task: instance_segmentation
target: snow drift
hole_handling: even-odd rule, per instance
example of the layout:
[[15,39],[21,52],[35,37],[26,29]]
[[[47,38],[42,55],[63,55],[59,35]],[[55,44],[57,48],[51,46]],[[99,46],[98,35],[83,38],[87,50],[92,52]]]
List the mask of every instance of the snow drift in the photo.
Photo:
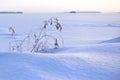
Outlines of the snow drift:
[[104,41],[101,42],[103,43],[120,43],[120,37],[118,37],[116,38]]
[[12,53],[0,53],[0,80],[38,80],[120,80],[120,76],[119,78],[120,72],[120,61],[119,54],[116,55],[112,54],[103,54],[83,53],[75,54],[75,53],[70,55],[68,54],[30,54]]
[[[60,13],[60,14],[56,13],[58,14],[34,14],[12,15],[0,15],[0,80],[120,80],[120,14],[110,13],[103,13],[97,14],[93,13],[89,14],[65,14]],[[8,32],[8,28],[13,26],[16,30],[18,34],[15,36],[19,38],[19,39],[23,38],[26,34],[33,32],[33,33],[39,30],[39,26],[43,23],[41,22],[53,16],[59,18],[63,27],[62,36],[64,40],[64,45],[58,49],[52,50],[50,50],[54,53],[35,53],[31,54],[24,52],[26,53],[15,53],[7,51],[9,50],[8,44],[12,41],[12,39],[10,33]]]

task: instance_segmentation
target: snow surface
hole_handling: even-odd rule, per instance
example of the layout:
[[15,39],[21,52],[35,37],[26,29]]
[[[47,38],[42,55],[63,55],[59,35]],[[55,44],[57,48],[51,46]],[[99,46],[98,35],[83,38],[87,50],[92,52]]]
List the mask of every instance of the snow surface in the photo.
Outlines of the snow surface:
[[[85,13],[87,14],[82,13],[78,14],[60,13],[57,13],[55,14],[0,14],[0,80],[53,80],[120,80],[120,27],[120,14],[118,13]],[[62,35],[64,40],[64,45],[63,45],[58,49],[54,49],[50,51],[53,53],[17,53],[9,52],[9,46],[8,48],[9,42],[13,40],[12,39],[8,29],[9,27],[13,27],[15,28],[17,32],[16,37],[21,38],[22,38],[27,34],[31,32],[36,32],[40,28],[38,27],[42,25],[43,21],[48,19],[51,17],[57,17],[60,21],[63,27]]]
[[87,53],[83,53],[75,54],[77,53],[69,54],[31,54],[25,54],[17,53],[19,54],[13,53],[0,53],[0,80],[38,80],[120,80],[119,73],[120,75],[120,60],[119,58],[120,54],[101,54],[103,53],[97,54]]

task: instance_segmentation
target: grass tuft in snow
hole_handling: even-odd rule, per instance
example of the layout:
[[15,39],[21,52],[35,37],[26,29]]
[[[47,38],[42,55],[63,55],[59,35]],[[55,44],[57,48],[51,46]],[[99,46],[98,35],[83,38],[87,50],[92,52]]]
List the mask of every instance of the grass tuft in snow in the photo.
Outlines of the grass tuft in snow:
[[15,35],[16,33],[15,29],[12,27],[9,28],[9,32],[10,31],[14,41],[13,42],[15,43],[11,43],[10,41],[9,46],[9,50],[15,52],[13,51],[21,52],[25,51],[30,52],[49,52],[50,49],[55,49],[61,47],[59,46],[63,44],[63,39],[60,34],[61,30],[62,32],[62,27],[57,18],[51,17],[53,18],[47,19],[49,20],[44,21],[44,23],[42,27],[40,27],[40,29],[38,33],[31,33],[26,36],[23,40],[19,41],[18,40]]

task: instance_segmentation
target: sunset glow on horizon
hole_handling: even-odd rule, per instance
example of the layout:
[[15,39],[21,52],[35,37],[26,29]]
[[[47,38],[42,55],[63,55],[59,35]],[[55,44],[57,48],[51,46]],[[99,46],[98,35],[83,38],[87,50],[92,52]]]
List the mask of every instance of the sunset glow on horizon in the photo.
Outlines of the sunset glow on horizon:
[[33,13],[36,12],[58,12],[69,11],[73,10],[78,11],[97,11],[110,12],[114,11],[112,12],[120,12],[120,0],[0,0],[0,11],[20,11]]

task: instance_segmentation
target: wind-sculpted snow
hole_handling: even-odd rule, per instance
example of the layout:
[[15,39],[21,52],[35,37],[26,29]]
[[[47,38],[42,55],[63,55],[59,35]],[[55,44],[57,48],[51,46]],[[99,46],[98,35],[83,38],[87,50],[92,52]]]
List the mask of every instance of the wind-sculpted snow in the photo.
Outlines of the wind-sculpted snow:
[[[55,14],[33,14],[11,15],[4,15],[0,14],[0,80],[120,80],[120,26],[120,14],[111,13],[89,14],[74,14],[59,13]],[[13,39],[10,34],[8,28],[11,27],[15,28],[17,40],[15,41],[22,41],[23,38],[28,34],[33,33],[38,31],[43,22],[51,17],[55,17],[53,16],[57,17],[62,25],[63,29],[61,33],[64,40],[64,45],[57,49],[52,49],[48,50],[52,53],[30,53],[26,52],[22,53],[12,52],[9,51],[9,43],[13,41]]]
[[116,37],[118,38],[109,39],[111,40],[102,41],[102,43],[120,43],[120,37]]
[[40,54],[42,53],[36,54],[31,54],[13,53],[0,53],[0,80],[39,80],[119,80],[120,78],[120,57],[119,59],[120,54],[114,55],[116,54],[105,54],[83,53],[75,54],[77,53],[69,54]]

